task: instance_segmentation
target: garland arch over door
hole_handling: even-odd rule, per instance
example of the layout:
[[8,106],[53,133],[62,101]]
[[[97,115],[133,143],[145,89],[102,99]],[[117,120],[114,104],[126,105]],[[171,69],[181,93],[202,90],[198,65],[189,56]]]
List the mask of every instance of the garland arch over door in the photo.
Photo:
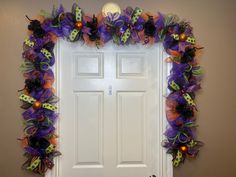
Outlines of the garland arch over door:
[[[198,61],[199,54],[201,47],[197,46],[192,32],[192,28],[188,22],[180,21],[177,16],[172,15],[154,14],[146,13],[140,8],[126,8],[122,14],[114,13],[108,13],[105,17],[99,14],[91,17],[84,14],[81,8],[77,4],[73,4],[71,12],[65,12],[63,7],[53,8],[52,14],[42,11],[41,16],[36,20],[32,20],[27,17],[30,22],[28,28],[30,32],[29,37],[24,42],[24,50],[23,54],[24,62],[21,66],[25,79],[25,86],[19,98],[23,101],[22,109],[25,109],[23,116],[25,124],[24,136],[21,140],[27,156],[27,161],[23,164],[23,168],[41,174],[45,174],[48,169],[52,169],[54,165],[54,157],[61,154],[57,149],[55,123],[58,116],[56,103],[58,100],[53,87],[54,80],[54,75],[52,67],[55,62],[55,57],[53,52],[54,46],[58,37],[74,42],[79,40],[90,46],[101,48],[102,46],[111,41],[118,45],[124,45],[140,43],[146,45],[151,45],[162,41],[165,51],[170,55],[165,61],[171,63],[172,67],[167,86],[170,92],[166,99],[166,106],[165,104],[166,115],[169,125],[165,133],[167,139],[163,142],[163,146],[167,148],[169,153],[173,155],[173,165],[176,167],[185,160],[186,157],[196,157],[202,143],[196,140],[194,129],[196,126],[194,113],[197,109],[194,100],[196,91],[200,89],[200,83],[202,76],[202,71]],[[57,165],[54,171],[58,171],[58,165]]]

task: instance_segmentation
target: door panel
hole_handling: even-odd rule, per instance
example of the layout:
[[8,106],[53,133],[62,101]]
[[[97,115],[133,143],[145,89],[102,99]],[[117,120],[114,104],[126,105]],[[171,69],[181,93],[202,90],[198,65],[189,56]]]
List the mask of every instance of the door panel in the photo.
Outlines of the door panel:
[[146,143],[146,125],[145,120],[146,122],[145,103],[145,92],[117,92],[117,104],[118,132],[117,136],[118,140],[118,167],[127,167],[131,166],[136,167],[134,166],[141,167],[140,166],[146,167],[146,147],[145,149]]
[[99,52],[95,52],[97,53],[80,53],[75,55],[74,64],[75,62],[75,76],[77,76],[81,78],[91,77],[92,78],[102,78],[103,76],[103,54]]
[[103,162],[103,141],[102,137],[103,123],[103,92],[79,92],[75,94],[75,136],[76,140],[75,145],[75,152],[76,162],[75,164],[78,168],[99,166],[99,164],[102,168]]
[[60,157],[59,166],[59,173],[60,177],[83,177],[87,176],[92,177],[148,177],[153,174],[157,174],[160,169],[158,169],[159,159],[155,156],[159,153],[160,144],[157,140],[158,106],[158,89],[159,84],[157,70],[159,56],[158,51],[153,48],[145,48],[141,46],[118,47],[111,44],[101,49],[90,48],[85,46],[72,45],[62,40],[62,49],[60,55],[60,82],[61,86],[60,117],[60,151],[64,154]]
[[122,53],[118,52],[116,58],[117,56],[117,77],[120,78],[142,78],[146,76],[146,64],[145,53],[137,53],[139,52],[134,53],[130,52]]

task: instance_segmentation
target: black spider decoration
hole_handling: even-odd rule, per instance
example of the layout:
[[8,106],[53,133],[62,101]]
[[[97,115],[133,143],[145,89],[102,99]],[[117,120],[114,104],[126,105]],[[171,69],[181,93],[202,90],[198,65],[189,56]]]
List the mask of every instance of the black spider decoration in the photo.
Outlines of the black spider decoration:
[[97,24],[98,26],[97,17],[96,19],[95,15],[93,15],[92,21],[86,23],[86,26],[91,29],[90,30],[89,39],[92,41],[96,41],[100,39],[99,34],[98,36],[98,31]]
[[28,92],[31,93],[33,91],[38,91],[42,89],[42,83],[41,79],[37,78],[35,79],[26,79],[25,82],[25,86]]
[[30,22],[29,26],[28,24],[28,29],[33,32],[34,37],[37,38],[43,38],[46,33],[45,31],[41,26],[40,22],[37,20],[33,20],[29,19],[29,18],[27,15],[26,17]]
[[48,50],[48,51],[52,53],[55,45],[56,44],[51,41],[47,43],[42,47],[44,48]]
[[29,144],[32,148],[37,149],[46,149],[50,144],[50,143],[47,139],[43,138],[31,137],[29,137]]
[[153,16],[149,16],[149,17],[148,21],[144,24],[144,31],[145,35],[152,37],[154,37],[154,36],[156,33],[156,28],[154,22]]
[[195,46],[194,48],[188,48],[190,47],[186,48],[186,49],[181,58],[181,63],[186,63],[190,62],[194,59],[196,50]]
[[193,109],[185,104],[180,104],[176,106],[176,111],[184,117],[187,118],[192,118],[194,116],[194,112]]

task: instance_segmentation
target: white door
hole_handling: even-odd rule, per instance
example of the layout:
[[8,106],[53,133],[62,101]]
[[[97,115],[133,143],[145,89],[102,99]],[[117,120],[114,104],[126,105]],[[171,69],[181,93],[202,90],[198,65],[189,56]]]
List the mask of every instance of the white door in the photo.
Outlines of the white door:
[[148,177],[152,175],[158,176],[165,173],[160,173],[162,165],[161,143],[160,130],[160,115],[162,100],[160,95],[162,88],[158,68],[160,64],[159,60],[163,60],[160,56],[160,44],[149,47],[141,45],[127,46],[123,47],[114,45],[111,43],[100,49],[87,47],[78,43],[72,44],[64,41],[60,41],[60,62],[59,60],[60,80],[60,123],[59,128],[60,140],[59,147],[62,155],[59,159],[57,177]]

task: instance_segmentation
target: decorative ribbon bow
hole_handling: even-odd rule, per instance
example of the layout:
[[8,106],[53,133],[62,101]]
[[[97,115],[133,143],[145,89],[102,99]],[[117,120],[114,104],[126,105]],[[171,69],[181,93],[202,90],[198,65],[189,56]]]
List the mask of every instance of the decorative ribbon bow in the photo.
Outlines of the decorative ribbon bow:
[[[136,7],[132,15],[131,20],[133,26],[136,22],[137,22],[143,11],[141,8]],[[128,27],[124,33],[123,33],[121,37],[121,41],[124,43],[126,43],[129,38],[131,34],[131,29],[129,28]]]
[[71,32],[69,38],[71,42],[72,40],[72,42],[76,40],[78,35],[80,32],[82,28],[82,9],[77,5],[75,3],[72,9],[72,12],[75,16],[76,24],[75,22],[75,27]]
[[53,162],[47,158],[41,160],[40,157],[36,156],[32,158],[29,166],[27,167],[26,168],[26,169],[31,171],[36,170],[41,174],[43,174],[45,170],[45,166],[41,164],[43,163],[48,167],[46,168],[52,169],[53,165]]
[[[185,147],[186,147],[186,149],[185,154],[186,152],[190,155],[194,156],[196,155],[198,151],[195,151],[191,152],[192,150],[197,148],[202,145],[202,143],[198,141],[191,140]],[[173,160],[173,165],[174,167],[178,167],[182,161],[183,161],[185,157],[183,155],[184,152],[180,150],[178,150],[176,155],[174,159]]]
[[[46,48],[42,48],[40,51],[45,57],[47,60],[48,58],[49,62],[52,57],[51,51],[50,53]],[[35,42],[29,39],[25,39],[24,44],[29,47],[32,48],[35,46]]]
[[30,166],[29,166],[25,169],[30,170],[32,171],[39,166],[41,162],[40,157],[33,157],[31,161]]
[[[34,63],[27,61],[24,62],[21,66],[22,67],[20,67],[23,72],[30,72],[34,70],[34,69],[38,69],[46,71],[49,69],[50,65],[50,63],[49,65],[51,58],[52,60],[52,56],[51,52],[49,52],[46,48],[42,48],[40,51],[45,57],[48,60],[46,61],[34,62]],[[31,47],[33,43],[32,42],[34,41],[27,40],[26,45],[28,46],[30,45]]]
[[34,63],[27,61],[25,61],[20,67],[20,68],[22,72],[26,72],[27,73],[32,71],[36,69],[38,69],[46,71],[49,69],[50,65],[49,66],[48,62],[39,62],[39,65],[36,66]]
[[193,44],[195,44],[195,38],[193,37],[189,37],[185,34],[179,34],[181,35],[177,34],[172,34],[172,37],[176,40],[183,42],[187,42]]
[[185,142],[186,144],[189,140],[189,137],[187,133],[185,132],[186,128],[188,128],[197,127],[197,126],[194,122],[190,121],[191,122],[184,123],[182,128],[180,129],[182,130],[176,131],[176,135],[172,137],[168,137],[169,140],[171,140],[172,144],[175,144],[176,142],[177,141],[184,144]]
[[52,111],[54,111],[58,108],[57,107],[49,103],[44,103],[42,104],[38,101],[32,97],[24,94],[21,94],[19,98],[20,100],[31,104],[34,106],[32,107],[39,108],[41,107]]
[[[180,90],[183,92],[183,96],[185,100],[186,100],[189,105],[195,107],[196,105],[194,101],[188,93],[183,90]],[[176,82],[172,80],[170,84],[170,87],[174,89],[175,91],[179,91],[180,89],[179,85],[175,83]]]
[[[39,120],[40,122],[39,124],[37,120],[36,122],[35,119],[30,119],[26,120],[25,125],[24,131],[25,135],[30,136],[34,135],[38,130],[39,130],[41,134],[45,134],[50,131],[54,129],[52,127],[53,123],[50,119],[46,117],[46,119],[45,117],[43,121]],[[40,130],[41,127],[45,127],[44,128]],[[45,128],[46,126],[46,130]]]

